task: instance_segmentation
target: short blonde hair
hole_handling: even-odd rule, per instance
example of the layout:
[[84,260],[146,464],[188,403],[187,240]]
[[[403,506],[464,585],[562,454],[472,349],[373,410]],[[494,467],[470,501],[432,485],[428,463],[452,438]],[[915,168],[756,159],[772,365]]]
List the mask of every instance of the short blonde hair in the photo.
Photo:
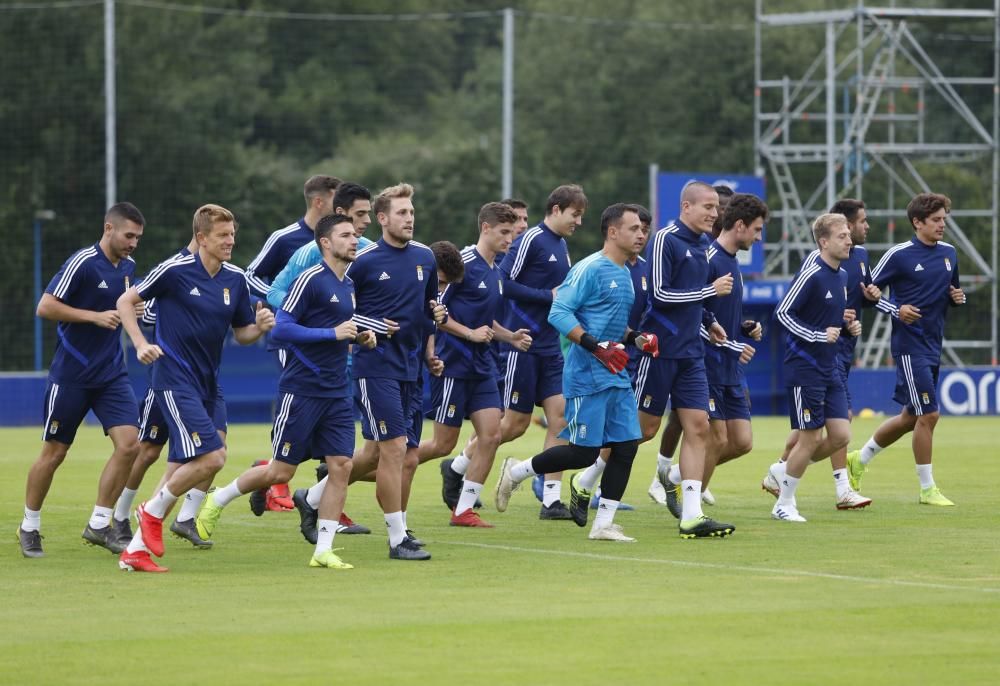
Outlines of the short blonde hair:
[[378,194],[373,203],[372,208],[376,216],[380,213],[388,213],[393,199],[400,198],[411,198],[414,193],[414,187],[407,183],[399,183],[399,184],[385,188]]
[[830,237],[835,226],[839,224],[848,225],[848,221],[845,215],[837,213],[825,213],[816,218],[812,226],[812,232],[815,240],[818,246],[820,239]]
[[213,204],[207,204],[198,208],[194,214],[192,225],[194,234],[201,233],[207,235],[211,232],[213,226],[217,223],[233,222],[235,226],[235,219],[233,213],[227,209],[219,205]]

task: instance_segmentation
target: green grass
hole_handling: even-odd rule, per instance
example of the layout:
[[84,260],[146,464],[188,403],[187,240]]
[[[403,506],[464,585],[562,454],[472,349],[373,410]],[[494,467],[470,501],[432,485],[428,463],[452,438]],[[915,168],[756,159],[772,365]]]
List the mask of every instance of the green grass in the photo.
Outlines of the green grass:
[[[39,449],[37,429],[0,431],[0,533],[7,542],[0,554],[0,682],[30,684],[202,683],[489,684],[668,684],[996,683],[1000,667],[995,628],[1000,611],[1000,549],[996,509],[998,420],[944,418],[938,426],[935,477],[958,507],[944,510],[921,506],[908,441],[880,454],[862,487],[876,503],[864,512],[836,512],[828,464],[811,467],[800,489],[799,505],[809,524],[792,525],[768,519],[773,500],[759,489],[759,479],[785,438],[787,420],[755,419],[756,450],[718,471],[711,487],[720,504],[706,511],[738,524],[736,535],[726,540],[681,541],[669,514],[646,497],[656,451],[647,444],[640,453],[626,499],[640,508],[617,519],[638,542],[632,545],[592,542],[570,522],[539,522],[537,504],[525,486],[505,514],[493,512],[491,479],[484,514],[495,530],[451,529],[441,498],[437,463],[418,470],[409,520],[435,557],[426,564],[390,562],[372,484],[359,483],[350,490],[347,511],[376,532],[370,536],[339,536],[336,543],[356,569],[344,572],[307,568],[311,550],[298,533],[296,513],[251,516],[244,499],[233,503],[218,525],[215,549],[202,553],[171,537],[167,542],[168,575],[122,574],[113,555],[80,543],[108,445],[98,429],[85,428],[58,475],[43,512],[46,558],[22,560],[15,542],[27,469]],[[230,460],[218,483],[231,480],[269,445],[267,426],[235,425],[230,434]],[[536,427],[501,453],[529,457],[541,443],[541,430]],[[855,445],[871,434],[876,420],[855,422]],[[309,483],[311,464],[294,481],[299,487]],[[161,474],[154,466],[147,487]]]

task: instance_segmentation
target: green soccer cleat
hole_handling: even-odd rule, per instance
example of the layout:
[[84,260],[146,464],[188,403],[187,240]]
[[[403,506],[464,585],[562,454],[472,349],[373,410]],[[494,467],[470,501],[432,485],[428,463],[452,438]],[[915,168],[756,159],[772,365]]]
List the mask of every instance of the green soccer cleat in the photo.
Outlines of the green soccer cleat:
[[929,488],[921,489],[919,497],[919,503],[924,504],[942,507],[950,507],[956,504],[943,495],[938,487],[933,486]]
[[847,454],[847,464],[849,483],[852,490],[859,491],[859,487],[863,476],[867,471],[867,467],[860,461],[860,450],[852,451]]
[[206,541],[210,540],[223,510],[221,506],[217,505],[214,499],[214,493],[210,493],[205,499],[196,519],[196,529],[199,536]]
[[[353,569],[353,565],[345,562],[332,550],[328,550],[318,555],[314,555],[309,562],[309,567],[322,567],[341,570]],[[341,548],[336,549],[341,551]]]
[[570,485],[571,492],[570,507],[570,512],[574,522],[580,527],[587,525],[589,503],[592,495],[591,491],[584,488],[579,483],[583,472],[577,472],[571,476]]
[[731,524],[720,523],[703,515],[689,520],[682,520],[679,525],[679,536],[684,539],[703,538],[718,538],[725,537],[732,534],[735,530],[735,526]]

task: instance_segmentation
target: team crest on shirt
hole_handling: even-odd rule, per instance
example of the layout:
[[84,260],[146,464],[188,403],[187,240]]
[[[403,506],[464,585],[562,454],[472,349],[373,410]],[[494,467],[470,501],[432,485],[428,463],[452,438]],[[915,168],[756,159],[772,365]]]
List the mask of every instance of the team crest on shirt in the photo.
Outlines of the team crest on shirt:
[[586,438],[587,434],[587,425],[582,423],[579,427],[579,434],[581,438]]
[[224,288],[223,291],[223,296],[224,304],[228,306],[228,304],[229,306],[231,301],[230,296],[230,291],[228,288]]
[[949,258],[945,257],[944,259],[944,263],[946,268],[948,272],[952,271],[952,268],[951,263]]
[[53,435],[56,434],[59,428],[59,422],[57,421],[51,421],[50,424],[49,429],[49,433]]
[[502,279],[498,279],[498,284],[499,294],[503,296],[503,290]]
[[713,398],[709,398],[709,407],[710,411],[715,412],[716,410],[716,406],[715,401]]
[[124,282],[125,288],[127,291],[130,286],[130,283],[128,275],[124,276]]
[[929,393],[923,391],[922,396],[922,400],[923,404],[927,405],[931,403],[930,402]]
[[291,442],[284,442],[283,447],[282,445],[281,455],[285,457],[289,455],[291,447]]
[[356,304],[355,295],[352,291],[351,296],[352,307],[356,308]]
[[647,291],[647,279],[645,275],[644,275],[642,276],[641,277],[641,288],[643,291]]
[[423,281],[424,275],[423,277],[423,272],[422,265],[417,265],[416,268],[417,277],[419,281]]
[[449,418],[453,418],[455,414],[456,408],[457,407],[453,404],[449,404],[448,406],[447,413],[447,417]]
[[803,410],[803,419],[805,423],[810,423],[811,421],[811,411],[807,408]]
[[192,432],[191,437],[193,444],[197,447],[201,447],[202,443],[201,439],[198,432]]
[[649,408],[651,404],[652,397],[650,394],[646,394],[644,398],[642,404],[643,408]]
[[515,391],[514,391],[511,396],[511,402],[512,404],[516,404],[518,402],[519,398],[519,392]]
[[150,438],[155,439],[157,439],[156,438],[158,434],[158,425],[153,425],[150,430]]
[[380,420],[379,423],[379,428],[382,434],[387,434],[387,428],[386,424],[384,420]]

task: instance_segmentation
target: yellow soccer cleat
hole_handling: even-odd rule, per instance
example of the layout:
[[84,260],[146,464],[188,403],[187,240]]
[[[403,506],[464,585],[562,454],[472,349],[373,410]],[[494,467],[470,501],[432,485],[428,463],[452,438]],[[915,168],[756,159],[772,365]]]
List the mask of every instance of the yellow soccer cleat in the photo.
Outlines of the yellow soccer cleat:
[[345,562],[332,550],[328,550],[318,555],[314,555],[309,562],[309,567],[322,567],[342,570],[353,569],[353,565]]
[[943,495],[938,487],[934,486],[926,489],[921,489],[919,499],[920,504],[924,504],[942,507],[950,507],[956,505]]

